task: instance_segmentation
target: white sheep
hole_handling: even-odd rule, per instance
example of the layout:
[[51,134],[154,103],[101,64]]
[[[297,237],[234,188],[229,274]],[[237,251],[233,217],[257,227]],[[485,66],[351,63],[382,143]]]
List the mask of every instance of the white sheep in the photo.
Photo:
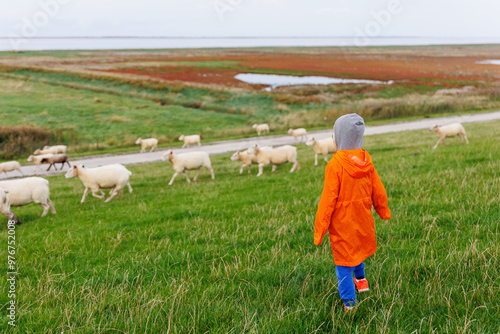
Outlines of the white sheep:
[[270,132],[270,128],[269,125],[264,123],[265,124],[254,124],[253,123],[252,128],[256,130],[257,134],[260,136],[261,134],[268,133]]
[[51,153],[50,154],[36,155],[30,155],[27,160],[27,161],[36,163],[35,164],[37,169],[40,169],[41,164],[43,163],[45,158],[51,157],[55,155]]
[[300,136],[300,140],[301,140],[307,141],[307,133],[306,129],[303,128],[293,129],[290,128],[288,131],[288,134],[292,135],[295,139],[296,141]]
[[41,150],[39,149],[35,150],[34,154],[36,155],[47,154],[56,154],[60,153],[64,154],[66,153],[67,147],[66,145],[56,145],[54,146],[43,146],[45,147]]
[[182,135],[179,137],[179,141],[183,141],[184,143],[182,147],[183,148],[188,147],[191,145],[198,144],[198,146],[201,146],[200,139],[200,135],[194,135],[186,136]]
[[7,195],[9,191],[4,189],[0,188],[0,213],[5,216],[10,220],[8,221],[13,221],[17,224],[21,224],[17,218],[10,208],[10,203],[9,199]]
[[438,145],[442,142],[448,145],[450,145],[443,140],[447,137],[453,137],[459,135],[461,144],[465,140],[467,144],[469,143],[466,135],[464,127],[459,123],[455,123],[440,127],[437,125],[433,126],[428,130],[436,132],[439,138],[436,144],[432,149],[436,149]]
[[263,174],[263,168],[269,164],[273,165],[272,171],[275,172],[277,165],[280,165],[289,162],[293,164],[292,168],[290,171],[291,174],[295,169],[300,170],[300,166],[297,160],[297,148],[289,145],[283,145],[285,146],[278,147],[271,150],[262,150],[255,146],[254,150],[259,166],[259,173],[256,175],[259,176]]
[[[253,149],[249,149],[247,150],[242,152],[238,151],[233,154],[230,159],[232,161],[240,161],[243,163],[240,169],[240,173],[241,175],[243,171],[246,166],[248,169],[248,173],[252,172],[251,171],[251,165],[254,164],[258,164],[257,159],[257,158]],[[270,150],[273,148],[271,147],[267,146],[259,148],[262,150]]]
[[170,151],[163,155],[162,160],[165,161],[169,161],[172,165],[175,171],[168,185],[172,185],[176,177],[181,173],[183,173],[188,183],[191,182],[185,171],[197,169],[198,171],[193,180],[196,181],[201,172],[201,168],[204,167],[211,172],[211,179],[215,179],[214,173],[208,153],[201,151],[192,152],[175,155]]
[[307,147],[308,146],[313,146],[313,149],[315,153],[315,166],[319,165],[318,164],[318,155],[321,154],[324,156],[324,160],[328,163],[328,154],[333,153],[337,151],[333,138],[328,138],[320,140],[316,140],[312,138],[306,142]]
[[150,153],[158,149],[157,145],[158,143],[158,139],[154,138],[150,138],[146,139],[138,138],[136,142],[134,143],[142,145],[141,146],[141,151],[139,152],[145,152],[146,148],[151,147]]
[[23,206],[32,203],[39,204],[43,209],[42,218],[46,215],[49,209],[51,210],[52,214],[56,214],[56,211],[50,199],[49,181],[43,178],[37,177],[30,177],[26,178],[4,181],[0,181],[0,188],[8,191],[8,197],[10,202],[10,206],[13,207]]
[[13,171],[16,170],[20,172],[23,177],[25,175],[22,173],[20,163],[16,161],[7,161],[9,162],[0,163],[0,173],[4,172],[7,176],[7,172]]
[[[97,198],[102,199],[106,196],[102,190],[103,189],[111,189],[108,197],[104,202],[108,202],[118,194],[120,199],[123,194],[123,189],[127,186],[131,194],[133,190],[128,179],[132,173],[121,164],[113,164],[104,166],[92,168],[86,168],[82,165],[76,166],[75,164],[65,175],[66,178],[77,177],[81,180],[85,187],[84,193],[81,202],[83,204],[89,191],[92,191],[92,195]],[[100,191],[100,195],[96,193]]]

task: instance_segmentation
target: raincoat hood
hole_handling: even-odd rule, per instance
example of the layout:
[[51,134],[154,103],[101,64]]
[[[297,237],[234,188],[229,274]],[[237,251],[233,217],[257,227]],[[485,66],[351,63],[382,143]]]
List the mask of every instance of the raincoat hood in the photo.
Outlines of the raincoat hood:
[[336,153],[334,157],[342,166],[346,172],[350,175],[355,178],[362,178],[374,168],[371,157],[368,152],[363,149],[357,149],[355,150],[341,150]]

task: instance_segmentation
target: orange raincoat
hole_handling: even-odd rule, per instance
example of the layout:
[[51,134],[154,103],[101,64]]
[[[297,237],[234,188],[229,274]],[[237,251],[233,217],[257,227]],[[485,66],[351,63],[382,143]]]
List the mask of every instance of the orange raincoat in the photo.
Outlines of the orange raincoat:
[[326,166],[324,188],[316,215],[314,239],[315,245],[320,245],[328,229],[335,264],[341,266],[356,266],[375,253],[376,249],[375,228],[373,216],[371,211],[372,203],[379,216],[383,219],[390,219],[391,215],[388,205],[388,201],[385,189],[372,163],[371,156],[363,149],[354,150],[339,150]]

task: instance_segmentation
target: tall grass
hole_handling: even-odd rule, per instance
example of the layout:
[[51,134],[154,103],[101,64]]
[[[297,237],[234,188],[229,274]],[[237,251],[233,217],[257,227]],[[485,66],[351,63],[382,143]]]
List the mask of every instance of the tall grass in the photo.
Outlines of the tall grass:
[[[303,170],[289,174],[289,166],[282,166],[274,173],[266,168],[263,176],[257,179],[255,165],[251,175],[238,173],[239,163],[229,161],[229,155],[212,156],[216,177],[213,182],[205,170],[197,183],[188,184],[179,177],[170,188],[167,183],[173,172],[170,165],[162,163],[131,166],[133,193],[107,203],[90,196],[84,205],[78,204],[84,188],[80,181],[59,176],[49,177],[51,192],[58,214],[40,218],[41,208],[34,205],[14,209],[24,224],[16,228],[18,275],[18,320],[16,328],[11,328],[3,317],[0,330],[4,333],[237,333],[495,333],[500,331],[499,247],[500,219],[500,122],[466,125],[470,145],[461,145],[457,138],[448,139],[450,145],[433,150],[435,135],[425,130],[366,137],[364,146],[370,153],[387,190],[393,218],[387,222],[376,218],[378,252],[366,261],[370,292],[359,296],[357,311],[348,315],[342,313],[328,238],[320,247],[313,245],[314,216],[323,186],[324,165],[313,167],[313,153],[310,147],[298,146],[298,156]],[[0,238],[7,240],[6,224],[0,227]],[[6,264],[7,248],[4,242],[0,254]],[[8,301],[6,294],[1,293],[0,304],[5,308]],[[6,291],[7,282],[0,279],[0,290]]]

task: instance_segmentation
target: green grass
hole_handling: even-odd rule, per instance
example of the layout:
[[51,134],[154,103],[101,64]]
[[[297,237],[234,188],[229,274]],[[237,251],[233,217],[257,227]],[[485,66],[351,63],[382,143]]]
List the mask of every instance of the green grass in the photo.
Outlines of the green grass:
[[[239,333],[248,332],[271,333],[422,333],[495,333],[500,331],[500,242],[500,122],[466,125],[470,145],[460,145],[458,138],[448,139],[449,145],[431,149],[437,138],[426,130],[366,137],[364,146],[371,154],[388,194],[392,217],[387,223],[376,217],[378,252],[366,261],[370,293],[358,296],[358,310],[352,315],[342,314],[330,245],[326,237],[321,247],[313,244],[314,217],[322,189],[325,163],[313,167],[314,156],[310,147],[300,146],[298,152],[302,170],[289,175],[289,166],[281,166],[274,174],[267,167],[262,177],[257,178],[255,165],[251,174],[238,175],[239,163],[229,161],[229,155],[212,156],[216,177],[213,182],[205,170],[197,183],[187,184],[181,176],[169,187],[172,167],[166,163],[131,166],[133,193],[107,203],[89,196],[84,205],[78,204],[84,189],[79,179],[65,179],[62,175],[50,177],[51,197],[59,213],[40,219],[41,209],[35,205],[14,209],[24,224],[16,227],[18,277],[17,286],[18,323],[14,330],[3,316],[0,326],[1,333]],[[4,278],[0,283],[0,303],[7,311],[7,283]],[[0,253],[6,271],[7,246],[4,241]],[[7,226],[0,227],[1,238],[7,241]]]

